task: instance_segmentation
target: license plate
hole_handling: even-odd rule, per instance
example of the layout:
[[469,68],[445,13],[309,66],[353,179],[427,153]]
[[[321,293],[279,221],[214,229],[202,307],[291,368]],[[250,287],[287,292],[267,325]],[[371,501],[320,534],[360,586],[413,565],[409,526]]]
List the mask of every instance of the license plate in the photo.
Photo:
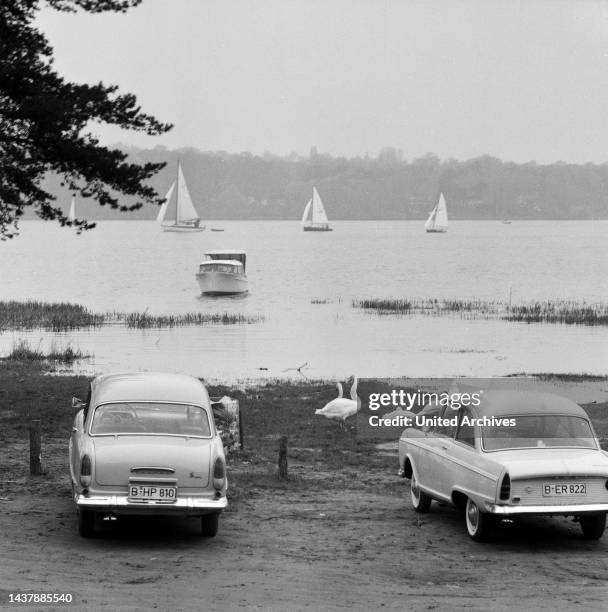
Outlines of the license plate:
[[129,485],[129,500],[134,501],[150,501],[171,502],[175,502],[177,498],[177,487],[173,487],[149,485]]
[[585,496],[587,493],[585,483],[543,483],[542,488],[542,492],[543,496],[553,497],[566,496]]

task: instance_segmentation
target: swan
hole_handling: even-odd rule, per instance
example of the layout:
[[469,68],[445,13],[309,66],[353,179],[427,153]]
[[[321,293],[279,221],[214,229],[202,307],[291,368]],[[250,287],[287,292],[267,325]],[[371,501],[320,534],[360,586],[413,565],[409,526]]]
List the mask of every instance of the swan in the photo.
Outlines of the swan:
[[338,397],[330,401],[322,408],[315,410],[315,415],[320,415],[332,420],[337,420],[342,428],[344,428],[344,421],[348,418],[358,412],[360,405],[360,401],[357,395],[357,389],[358,379],[354,375],[350,393],[351,399],[342,397],[343,391],[341,383],[336,383],[339,393]]

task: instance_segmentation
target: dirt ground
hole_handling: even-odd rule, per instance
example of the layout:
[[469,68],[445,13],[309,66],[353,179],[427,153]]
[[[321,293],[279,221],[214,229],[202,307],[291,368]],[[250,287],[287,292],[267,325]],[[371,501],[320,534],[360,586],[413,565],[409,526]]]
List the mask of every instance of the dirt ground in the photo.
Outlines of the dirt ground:
[[[406,482],[389,473],[345,473],[352,482],[332,488],[332,474],[310,473],[310,466],[290,462],[291,481],[280,486],[269,472],[266,479],[248,461],[232,460],[229,475],[238,484],[229,511],[222,515],[218,537],[211,539],[200,538],[196,519],[124,519],[100,524],[97,538],[79,538],[67,474],[65,440],[51,440],[46,452],[57,459],[45,477],[31,478],[11,465],[5,467],[15,476],[3,481],[0,491],[0,609],[58,610],[68,607],[79,610],[368,610],[372,609],[449,610],[549,610],[602,609],[608,600],[608,535],[598,542],[584,541],[577,525],[565,519],[542,519],[501,527],[493,543],[475,544],[466,534],[463,516],[456,510],[434,504],[429,515],[416,515],[409,502]],[[72,593],[72,606],[9,604],[9,594],[27,592]],[[15,442],[1,457],[23,465],[26,446]]]

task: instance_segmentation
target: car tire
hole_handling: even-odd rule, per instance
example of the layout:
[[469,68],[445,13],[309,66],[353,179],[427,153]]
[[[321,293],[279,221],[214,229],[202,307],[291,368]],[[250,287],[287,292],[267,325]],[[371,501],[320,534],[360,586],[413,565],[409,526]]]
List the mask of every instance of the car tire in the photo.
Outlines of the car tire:
[[94,533],[94,528],[95,514],[93,511],[80,509],[78,512],[78,531],[80,536],[87,538],[93,537]]
[[493,517],[487,513],[482,512],[477,504],[469,497],[466,502],[465,515],[465,521],[468,534],[474,541],[481,542],[487,541],[491,535],[493,524]]
[[204,537],[214,537],[217,535],[219,524],[219,513],[205,515],[201,517],[201,535]]
[[580,525],[585,539],[596,540],[602,537],[606,527],[606,513],[583,516],[580,517]]
[[414,510],[418,513],[425,513],[429,512],[430,507],[432,500],[432,498],[419,489],[414,472],[412,474],[410,484],[410,496]]

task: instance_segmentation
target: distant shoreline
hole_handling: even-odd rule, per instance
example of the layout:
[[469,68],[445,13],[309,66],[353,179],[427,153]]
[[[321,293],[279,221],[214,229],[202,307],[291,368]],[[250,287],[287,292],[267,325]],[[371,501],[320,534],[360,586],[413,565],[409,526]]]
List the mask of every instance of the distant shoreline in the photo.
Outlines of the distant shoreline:
[[[440,191],[444,194],[450,219],[474,220],[567,219],[589,220],[608,216],[608,202],[604,186],[608,183],[608,164],[578,164],[559,162],[540,164],[533,161],[517,163],[502,160],[487,154],[466,160],[442,159],[431,153],[408,161],[399,149],[385,148],[377,156],[335,157],[319,152],[314,147],[308,156],[215,152],[192,149],[145,148],[116,145],[136,162],[166,162],[166,166],[148,182],[161,197],[166,193],[174,177],[178,159],[182,166],[195,207],[204,220],[244,219],[269,220],[299,220],[314,186],[322,197],[329,220],[393,220],[402,219],[425,220],[436,202]],[[120,214],[77,196],[77,210],[84,218],[99,219],[121,218]],[[57,205],[68,210],[72,194],[62,185],[60,177],[49,175],[41,186],[55,196]],[[131,212],[132,218],[153,219],[159,210],[153,205]],[[123,204],[132,205],[136,200],[125,196]]]
[[[508,217],[508,219],[483,217],[465,218],[450,216],[450,223],[469,222],[477,222],[502,223],[507,219],[510,223],[519,222],[607,222],[608,216],[600,218],[551,217]],[[259,217],[233,218],[206,216],[205,222],[223,223],[254,222],[281,222],[299,224],[301,219],[273,217]],[[424,224],[426,217],[396,217],[368,218],[342,218],[338,217],[330,219],[332,223],[355,222],[375,223],[380,222],[412,222]],[[159,211],[155,210],[150,211],[150,216],[143,218],[128,217],[129,213],[115,213],[123,216],[101,218],[86,214],[82,215],[92,222],[142,222],[157,223],[154,214]],[[19,222],[38,222],[49,223],[40,219],[30,211],[26,212]]]

